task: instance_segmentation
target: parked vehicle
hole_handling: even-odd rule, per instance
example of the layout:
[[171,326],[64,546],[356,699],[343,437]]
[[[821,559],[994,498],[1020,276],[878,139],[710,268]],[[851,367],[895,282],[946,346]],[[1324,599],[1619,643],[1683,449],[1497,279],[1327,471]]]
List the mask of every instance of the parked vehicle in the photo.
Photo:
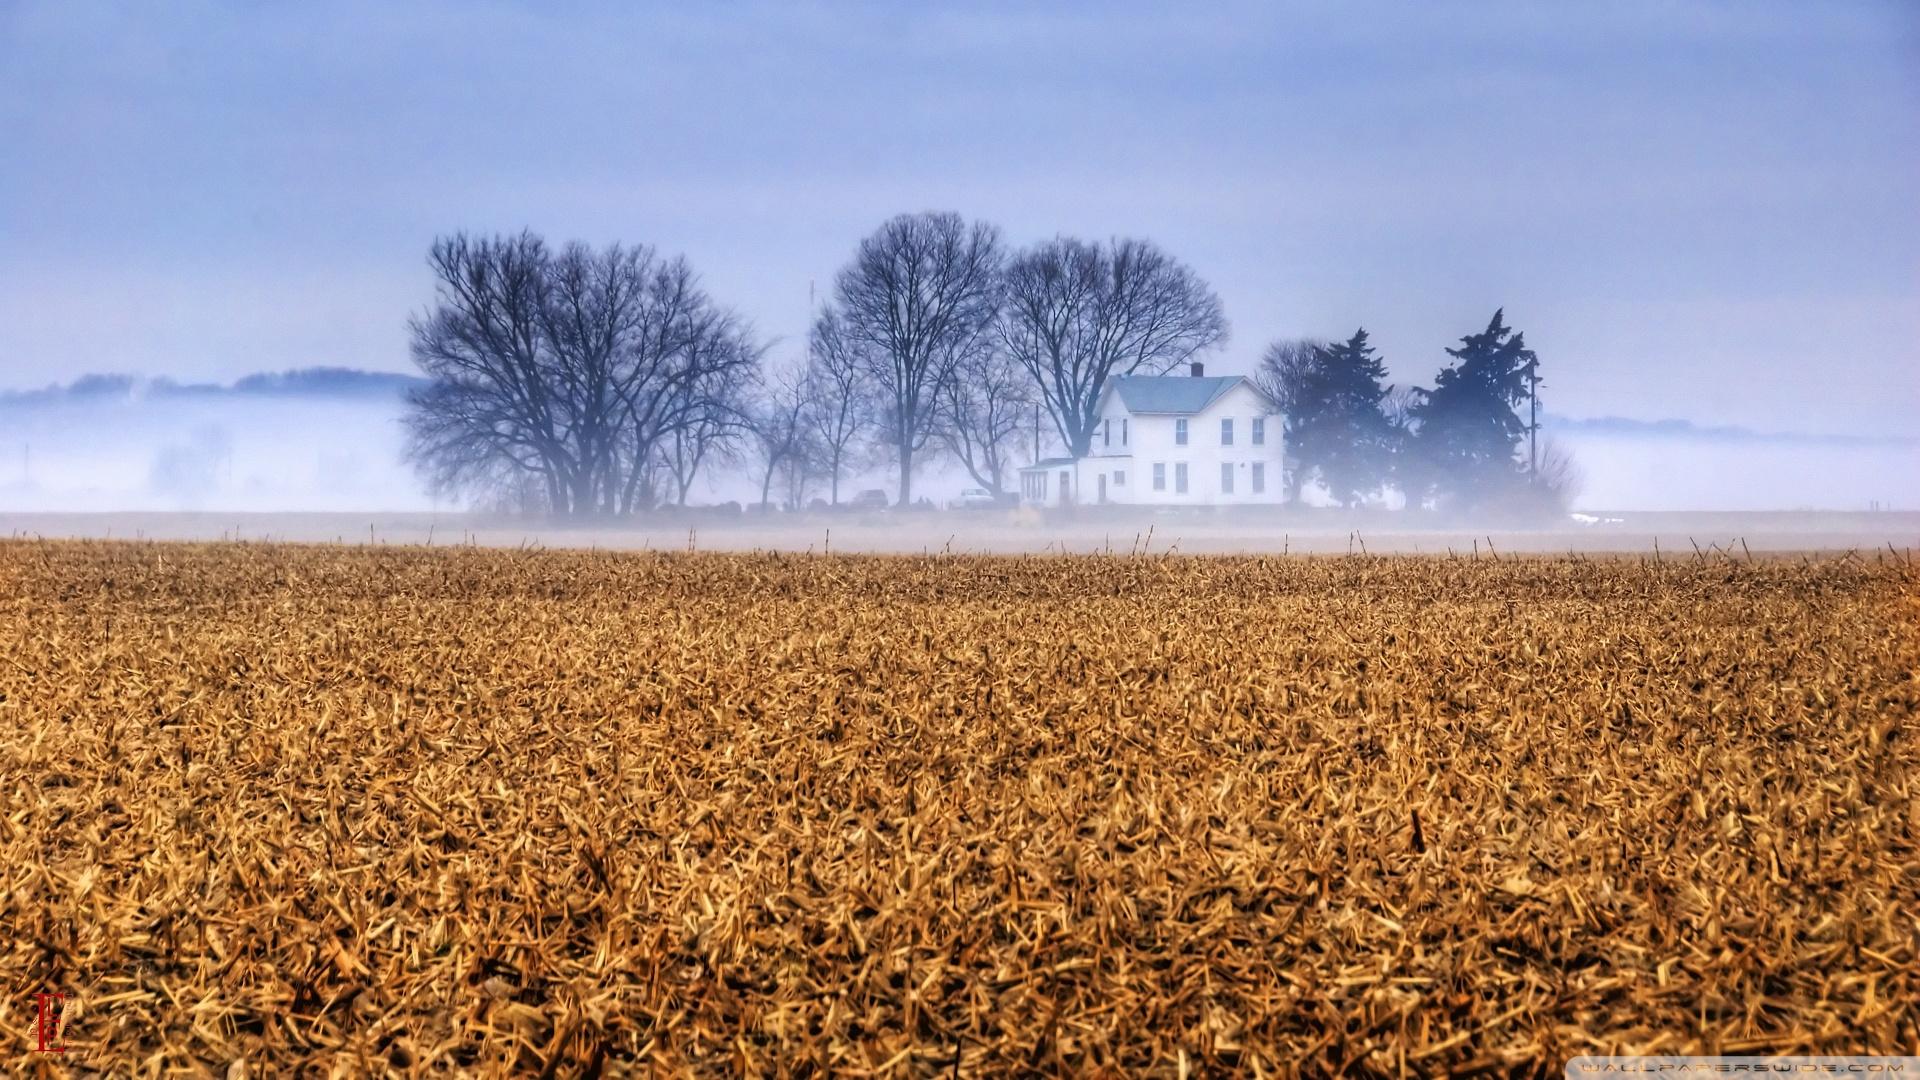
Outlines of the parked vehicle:
[[889,505],[889,501],[884,489],[864,489],[857,493],[848,504],[852,509],[861,510],[886,509]]
[[949,504],[953,509],[988,509],[999,505],[999,500],[984,488],[974,487],[962,490]]

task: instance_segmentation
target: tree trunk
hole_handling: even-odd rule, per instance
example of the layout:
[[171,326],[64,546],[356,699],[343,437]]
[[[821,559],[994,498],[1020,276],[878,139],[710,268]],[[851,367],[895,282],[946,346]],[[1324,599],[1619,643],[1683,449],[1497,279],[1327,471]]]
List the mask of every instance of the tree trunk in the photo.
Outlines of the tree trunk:
[[770,456],[767,465],[763,478],[759,510],[764,513],[770,492],[771,481],[781,457],[777,456]]
[[581,517],[590,516],[596,508],[596,485],[592,473],[583,471],[575,476],[572,486],[572,516]]
[[[633,466],[626,479],[621,500],[621,508],[623,512],[631,512],[641,507],[639,502],[647,469],[646,465],[652,446],[636,441],[633,456]],[[648,498],[646,508],[651,510],[651,500]]]
[[909,506],[911,502],[912,466],[912,447],[904,441],[900,447],[900,464],[899,487],[900,493],[898,505],[902,507]]

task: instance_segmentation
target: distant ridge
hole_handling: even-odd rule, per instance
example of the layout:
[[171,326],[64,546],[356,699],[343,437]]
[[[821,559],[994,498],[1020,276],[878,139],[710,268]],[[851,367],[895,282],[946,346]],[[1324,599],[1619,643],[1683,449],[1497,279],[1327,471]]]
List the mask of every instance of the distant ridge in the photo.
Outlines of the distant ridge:
[[272,373],[254,373],[228,384],[179,382],[166,377],[148,378],[125,374],[88,374],[67,383],[26,390],[0,391],[0,407],[186,398],[265,396],[324,399],[397,399],[410,389],[423,386],[427,381],[415,375],[333,366],[319,366]]
[[257,373],[243,377],[232,384],[233,393],[329,396],[372,396],[397,394],[427,384],[427,379],[410,374],[389,372],[376,372],[343,367],[314,367],[275,373]]
[[1542,429],[1549,433],[1558,432],[1650,438],[1688,438],[1735,442],[1783,442],[1840,446],[1920,446],[1920,437],[1870,434],[1830,434],[1795,432],[1764,432],[1738,426],[1699,425],[1684,419],[1645,420],[1613,416],[1582,419],[1546,414],[1541,417]]

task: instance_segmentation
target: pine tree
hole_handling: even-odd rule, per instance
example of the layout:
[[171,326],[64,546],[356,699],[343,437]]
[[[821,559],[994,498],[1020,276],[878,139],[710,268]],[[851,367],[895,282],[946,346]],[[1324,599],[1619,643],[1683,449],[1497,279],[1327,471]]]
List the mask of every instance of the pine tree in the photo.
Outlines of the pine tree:
[[[1432,390],[1424,391],[1410,412],[1417,427],[1414,449],[1425,478],[1420,485],[1468,506],[1510,488],[1521,476],[1517,458],[1520,441],[1534,430],[1515,410],[1532,399],[1538,379],[1536,354],[1525,347],[1524,336],[1505,325],[1503,309],[1497,311],[1484,331],[1462,337],[1460,347],[1446,350],[1457,362],[1441,371]],[[1418,500],[1425,492],[1409,492],[1410,499]]]
[[1386,371],[1362,328],[1344,342],[1317,347],[1296,392],[1296,413],[1289,416],[1289,445],[1302,476],[1316,474],[1331,496],[1349,508],[1385,484],[1391,462],[1393,430],[1381,405],[1393,388],[1383,383]]

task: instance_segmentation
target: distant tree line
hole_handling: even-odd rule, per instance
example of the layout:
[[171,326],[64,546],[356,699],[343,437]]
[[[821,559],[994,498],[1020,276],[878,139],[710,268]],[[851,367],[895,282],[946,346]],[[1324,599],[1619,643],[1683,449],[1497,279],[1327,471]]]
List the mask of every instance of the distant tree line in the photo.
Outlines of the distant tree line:
[[[1195,272],[1149,241],[1087,242],[1065,236],[1010,250],[995,227],[948,213],[899,214],[861,241],[813,319],[803,358],[777,365],[746,322],[707,293],[687,261],[644,246],[551,246],[532,233],[486,238],[458,234],[435,241],[427,259],[436,279],[436,302],[410,322],[411,354],[427,381],[408,395],[408,454],[436,492],[564,516],[619,515],[685,503],[699,475],[726,468],[757,480],[760,503],[801,506],[811,491],[840,504],[843,479],[883,463],[896,470],[898,503],[912,503],[915,471],[931,454],[959,464],[981,488],[1003,495],[1019,463],[1051,441],[1075,457],[1091,450],[1101,395],[1117,376],[1164,373],[1226,342],[1228,327],[1218,296]],[[1396,487],[1415,505],[1473,501],[1512,480],[1539,476],[1516,457],[1517,436],[1536,430],[1513,411],[1538,386],[1537,361],[1498,316],[1484,334],[1468,336],[1432,390],[1394,391],[1362,330],[1343,344],[1286,340],[1270,347],[1255,378],[1286,416],[1292,494],[1315,482],[1349,506]]]

